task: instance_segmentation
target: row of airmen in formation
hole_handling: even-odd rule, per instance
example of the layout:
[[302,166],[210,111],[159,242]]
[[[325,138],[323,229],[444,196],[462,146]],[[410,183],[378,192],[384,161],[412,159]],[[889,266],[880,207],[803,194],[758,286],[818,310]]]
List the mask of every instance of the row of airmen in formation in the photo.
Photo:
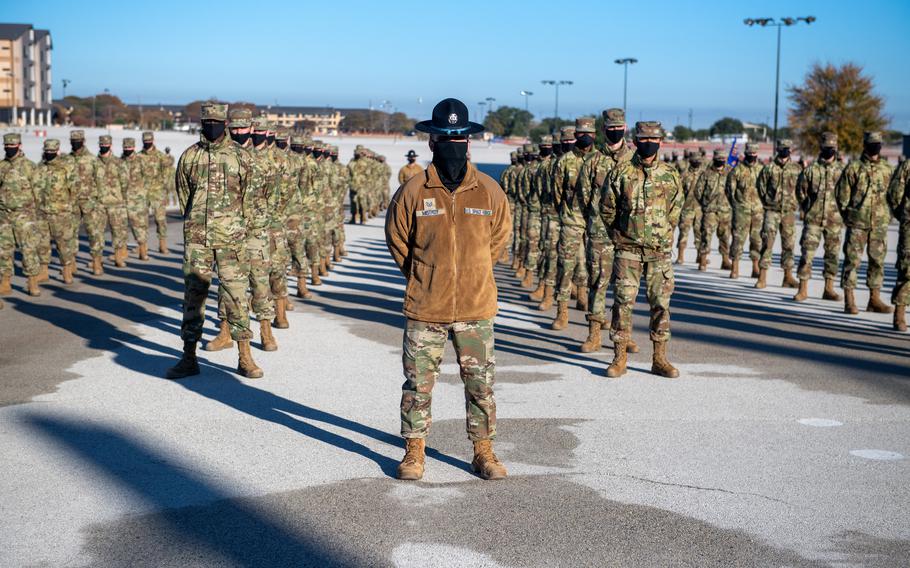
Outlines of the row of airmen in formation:
[[[716,235],[723,268],[733,278],[739,278],[740,258],[747,241],[756,288],[765,288],[777,234],[781,235],[780,265],[784,272],[783,286],[799,289],[793,300],[806,301],[814,253],[824,242],[824,299],[839,301],[843,298],[834,289],[841,247],[844,255],[840,284],[844,291],[845,313],[858,314],[854,293],[864,251],[868,257],[866,283],[870,290],[869,311],[889,314],[893,308],[881,299],[888,226],[893,216],[900,222],[896,284],[890,298],[895,307],[893,329],[906,330],[905,308],[910,298],[910,162],[903,161],[895,172],[881,154],[882,138],[879,132],[866,132],[862,156],[845,165],[838,155],[836,135],[827,131],[821,136],[819,157],[805,168],[790,159],[791,141],[778,140],[773,158],[764,165],[758,158],[758,144],[746,144],[744,156],[735,167],[728,166],[727,153],[719,148],[709,161],[703,152],[690,152],[681,162],[665,160],[661,164],[679,178],[683,200],[678,215],[677,234],[663,235],[656,254],[669,257],[676,241],[676,264],[682,264],[690,233],[694,232],[699,270],[706,270],[713,239]],[[618,278],[613,266],[625,252],[617,251],[612,235],[619,229],[604,223],[602,201],[611,191],[611,174],[636,154],[625,142],[625,115],[620,108],[603,111],[605,146],[594,146],[595,118],[578,118],[574,127],[562,127],[558,140],[545,135],[539,144],[527,144],[515,151],[500,181],[509,198],[513,213],[512,267],[525,288],[537,288],[529,295],[542,312],[558,306],[551,328],[560,331],[568,326],[569,299],[577,298],[576,308],[586,312],[590,331],[580,350],[586,352],[598,351],[602,345],[601,329],[609,326],[605,319],[607,288]],[[637,231],[649,234],[653,216],[667,216],[667,204],[653,205],[642,196],[629,215]],[[798,213],[803,221],[801,241],[802,254],[794,277],[795,220]],[[653,340],[664,332],[660,318],[652,307],[651,336]],[[624,315],[614,307],[612,330],[623,327]],[[649,283],[649,296],[660,297],[660,277]],[[625,291],[616,283],[615,295],[636,294],[638,289]],[[628,337],[628,352],[638,352],[638,346]],[[665,334],[669,337],[669,318],[667,309]],[[625,191],[623,187],[612,187],[612,193]]]

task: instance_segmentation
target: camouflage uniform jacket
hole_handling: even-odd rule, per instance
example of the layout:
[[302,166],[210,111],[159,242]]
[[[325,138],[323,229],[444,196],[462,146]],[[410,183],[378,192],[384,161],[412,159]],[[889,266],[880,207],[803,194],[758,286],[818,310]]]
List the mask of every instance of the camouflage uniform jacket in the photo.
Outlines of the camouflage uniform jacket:
[[757,180],[762,168],[758,161],[750,165],[741,160],[732,170],[727,177],[725,190],[728,200],[734,209],[750,212],[762,210],[762,204],[757,191]]
[[757,190],[764,209],[784,213],[791,213],[797,211],[796,185],[801,169],[799,165],[788,159],[783,165],[776,159],[769,164],[764,166],[758,177],[757,184]]
[[887,199],[890,207],[895,218],[901,223],[910,223],[910,160],[905,160],[892,175],[889,185]]
[[163,193],[166,186],[166,178],[170,173],[170,167],[172,159],[155,147],[150,150],[141,150],[138,154],[141,160],[142,172],[150,199],[155,200],[159,200],[164,196]]
[[81,207],[90,210],[101,201],[101,177],[100,164],[97,157],[89,152],[86,148],[82,147],[78,151],[70,153],[65,158],[73,169],[76,186],[75,196]]
[[547,215],[556,215],[556,208],[553,193],[552,174],[553,166],[557,160],[556,156],[551,154],[541,161],[535,176],[539,197],[541,204],[541,212]]
[[184,218],[184,236],[186,244],[203,245],[210,248],[241,248],[247,236],[247,219],[250,215],[250,199],[259,188],[254,185],[252,159],[226,135],[216,142],[209,142],[203,138],[184,152],[178,162],[176,178],[177,192]]
[[725,188],[730,170],[725,164],[722,168],[709,167],[702,172],[695,184],[694,191],[696,201],[699,203],[704,213],[726,213],[731,211],[730,204],[725,192]]
[[605,146],[596,152],[592,152],[593,156],[585,162],[579,175],[577,184],[585,202],[585,216],[587,220],[587,232],[590,239],[609,240],[609,235],[601,220],[600,213],[600,206],[604,186],[610,172],[620,163],[631,160],[633,153],[629,147],[623,142],[615,151]]
[[121,168],[121,160],[111,153],[106,156],[99,156],[100,194],[100,204],[106,207],[119,206],[125,205],[125,193],[124,189],[128,183]]
[[371,182],[371,173],[372,169],[367,158],[360,157],[353,160],[347,166],[350,172],[350,178],[351,188],[355,191],[369,191]]
[[73,186],[73,172],[62,158],[58,157],[49,162],[43,161],[37,166],[33,180],[34,190],[38,193],[40,210],[47,215],[66,215],[74,213],[75,197],[72,192]]
[[501,173],[499,182],[504,191],[510,200],[514,199],[509,188],[509,179],[516,168],[516,164],[509,164]]
[[[148,192],[145,178],[142,171],[143,161],[138,154],[134,153],[129,156],[120,158],[121,180],[122,190],[127,202],[146,200],[148,199]],[[102,181],[102,170],[98,161],[96,168],[100,188]],[[101,203],[100,190],[97,202]]]
[[278,192],[270,210],[271,230],[280,230],[284,227],[288,212],[288,206],[293,194],[294,187],[293,178],[293,165],[290,157],[287,152],[272,145],[269,149],[271,160],[275,167],[277,186]]
[[30,161],[20,153],[11,159],[0,160],[0,212],[4,213],[25,212],[31,212],[35,215],[38,211],[37,202],[32,186],[31,169],[26,163]]
[[867,229],[884,226],[890,223],[890,213],[886,199],[887,188],[892,172],[891,166],[883,158],[876,161],[869,160],[865,155],[858,160],[851,161],[844,170],[836,186],[837,201],[844,221],[847,226],[859,229]]
[[815,225],[824,225],[832,222],[838,225],[843,223],[836,198],[836,184],[845,167],[834,159],[827,163],[817,160],[803,171],[798,180],[796,192],[798,201],[801,209],[804,213],[804,223]]
[[298,170],[298,174],[296,188],[296,212],[307,220],[311,221],[321,214],[321,211],[319,202],[321,187],[319,176],[319,167],[315,159],[308,156],[305,161],[303,166]]
[[631,160],[617,165],[610,174],[607,181],[607,189],[603,192],[600,212],[604,226],[611,230],[612,239],[618,251],[630,250],[647,255],[656,253],[661,256],[668,256],[672,248],[674,230],[679,220],[684,198],[678,173],[674,167],[658,160],[649,165],[644,164],[636,152]]
[[526,167],[520,180],[522,193],[525,197],[525,202],[529,211],[533,213],[539,213],[541,210],[541,202],[538,184],[536,182],[537,174],[541,165],[540,161],[535,160],[533,163]]
[[563,226],[571,226],[581,228],[586,226],[584,215],[584,205],[578,191],[576,190],[578,175],[584,162],[585,155],[575,147],[572,152],[566,153],[558,160],[554,177],[554,196],[560,216],[560,221]]
[[268,229],[272,221],[271,212],[277,202],[280,191],[277,167],[272,161],[268,147],[264,144],[261,148],[249,147],[242,147],[241,150],[248,153],[252,164],[251,185],[257,188],[257,191],[249,195],[249,215],[247,219],[249,231],[248,238],[265,238],[265,233]]

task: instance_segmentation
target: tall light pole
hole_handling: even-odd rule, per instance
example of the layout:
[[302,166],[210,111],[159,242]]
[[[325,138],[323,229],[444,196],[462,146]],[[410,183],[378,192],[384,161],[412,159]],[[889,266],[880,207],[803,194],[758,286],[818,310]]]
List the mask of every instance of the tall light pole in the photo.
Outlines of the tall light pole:
[[558,115],[559,92],[559,87],[562,85],[572,85],[574,81],[568,80],[542,80],[541,83],[545,85],[551,85],[555,86],[555,98],[554,121],[553,131],[558,130],[559,114]]
[[494,104],[493,104],[496,100],[496,99],[492,97],[488,97],[484,100],[488,103],[487,110],[486,109],[487,116],[493,109],[494,111]]
[[65,99],[66,95],[66,91],[67,87],[71,82],[69,79],[62,79],[63,95],[62,99]]
[[634,64],[638,62],[638,60],[634,58],[621,58],[614,61],[616,64],[623,65],[624,69],[624,80],[623,103],[623,111],[625,115],[627,107],[627,92],[628,72],[628,68],[629,64]]
[[526,112],[528,112],[529,106],[528,101],[528,97],[534,95],[534,93],[530,91],[525,90],[521,90],[523,91],[520,91],[520,95],[524,96],[525,100],[525,108]]
[[744,20],[744,24],[748,26],[758,25],[764,27],[770,26],[777,27],[776,75],[775,90],[774,116],[773,135],[773,142],[776,146],[778,126],[779,90],[780,63],[781,43],[781,28],[785,26],[789,27],[795,25],[801,21],[810,24],[817,20],[814,16],[791,18],[793,17],[782,17],[779,22],[772,18],[748,18]]
[[480,101],[477,103],[479,108],[478,117],[480,118],[481,122],[483,122],[484,110],[486,103],[485,101]]

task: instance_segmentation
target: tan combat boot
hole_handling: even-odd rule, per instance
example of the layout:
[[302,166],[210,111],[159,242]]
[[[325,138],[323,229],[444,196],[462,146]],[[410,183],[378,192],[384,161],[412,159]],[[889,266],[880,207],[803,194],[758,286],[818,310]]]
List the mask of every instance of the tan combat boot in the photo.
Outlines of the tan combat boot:
[[759,260],[757,259],[753,259],[752,261],[752,265],[751,278],[755,278],[759,277],[760,273]]
[[627,343],[626,349],[627,353],[635,354],[640,352],[640,348],[634,340],[634,339],[630,338]]
[[858,309],[855,302],[854,291],[851,287],[850,289],[844,288],[844,298],[845,304],[844,313],[854,315],[858,314]]
[[896,305],[894,310],[893,327],[894,331],[907,331],[906,314],[906,305]]
[[870,296],[866,311],[877,313],[892,313],[893,308],[885,302],[881,300],[880,293],[880,289],[875,288],[870,290]]
[[341,248],[341,256],[343,257],[347,257],[349,253],[348,252],[344,246],[343,242],[340,246]]
[[313,297],[312,293],[308,291],[305,276],[301,276],[298,280],[297,297],[303,299],[309,299]]
[[570,287],[570,299],[577,299],[578,289],[577,285],[573,282]]
[[560,301],[557,305],[557,314],[551,325],[551,330],[564,330],[568,325],[568,302]]
[[184,341],[183,355],[176,365],[168,369],[166,373],[166,378],[171,379],[179,379],[200,374],[196,352],[197,343],[194,341]]
[[535,302],[539,302],[543,299],[545,290],[545,285],[543,280],[540,280],[537,288],[533,292],[529,294],[529,299]]
[[588,308],[588,287],[579,287],[577,293],[576,310],[587,312]]
[[12,293],[11,282],[11,275],[5,274],[0,277],[0,295],[9,295]]
[[651,373],[668,378],[675,378],[679,377],[679,373],[677,369],[671,365],[667,358],[666,354],[667,342],[653,342],[654,351],[652,361],[652,366]]
[[533,283],[534,275],[531,270],[526,270],[523,278],[520,284],[523,288],[528,289],[533,287]]
[[589,321],[589,334],[586,340],[580,347],[581,352],[586,353],[598,352],[602,346],[602,322],[591,319]]
[[100,276],[104,274],[102,262],[102,257],[99,255],[95,256],[92,256],[92,271],[94,276]]
[[62,270],[62,277],[64,284],[68,285],[73,283],[73,275],[74,263],[68,263],[63,265]]
[[623,342],[614,342],[614,357],[607,370],[607,377],[614,378],[620,377],[626,373],[627,359],[627,344]]
[[330,255],[325,257],[324,261],[326,268],[327,271],[331,271],[335,268],[332,262],[332,258],[331,253]]
[[49,281],[49,273],[47,264],[41,264],[39,272],[37,276],[38,282],[41,283]]
[[784,274],[781,286],[785,288],[796,288],[799,286],[799,282],[793,276],[791,268],[784,268]]
[[507,477],[507,470],[497,457],[493,451],[491,440],[487,439],[485,440],[478,440],[473,442],[474,450],[474,457],[472,461],[472,469],[480,478],[487,480],[498,480]]
[[145,261],[149,260],[148,253],[148,247],[146,242],[138,243],[138,256],[139,260]]
[[278,350],[277,342],[272,333],[271,328],[271,322],[267,320],[260,320],[260,333],[262,350],[269,352]]
[[311,286],[321,286],[322,282],[320,278],[319,263],[316,263],[311,266]]
[[805,301],[808,297],[808,279],[800,279],[799,284],[799,289],[797,293],[793,298],[794,301],[800,302]]
[[839,301],[843,298],[834,290],[834,278],[826,277],[825,280],[825,287],[823,292],[822,299],[835,301]]
[[286,309],[289,304],[289,301],[287,297],[276,298],[275,302],[276,306],[276,315],[274,321],[274,327],[281,329],[285,329],[289,328],[289,323],[286,314]]
[[521,265],[518,266],[520,267],[516,270],[515,274],[515,278],[521,281],[524,279],[526,273],[526,269]]
[[115,250],[115,266],[119,268],[125,267],[128,256],[128,251],[125,245]]
[[767,275],[767,269],[761,268],[759,272],[758,279],[754,287],[757,289],[762,289],[766,287]]
[[323,257],[316,265],[318,271],[318,275],[321,277],[327,276],[328,272],[325,260]]
[[264,376],[262,369],[258,367],[252,357],[250,344],[250,340],[237,340],[238,350],[238,362],[237,373],[244,377],[252,379],[256,378],[260,378]]
[[675,264],[680,265],[684,264],[684,259],[685,247],[683,246],[679,246],[678,249],[677,258],[675,262]]
[[333,249],[333,258],[335,263],[339,263],[343,262],[343,258],[341,252],[340,245],[335,245]]
[[159,238],[159,253],[163,254],[167,254],[169,252],[167,242],[168,241],[164,238]]
[[219,328],[219,334],[205,345],[205,350],[211,352],[218,351],[233,347],[233,341],[230,333],[230,329],[227,320],[221,320]]
[[722,256],[722,260],[721,269],[724,270],[730,270],[732,267],[732,262],[729,256]]
[[707,265],[707,255],[705,254],[699,253],[697,258],[698,264],[698,271],[706,271]]
[[732,279],[739,279],[739,269],[740,261],[732,261],[729,278]]
[[538,311],[547,311],[552,308],[554,300],[554,296],[555,292],[554,287],[549,285],[545,285],[543,297],[540,304],[538,306]]
[[397,469],[397,478],[403,480],[419,480],[423,477],[425,460],[425,439],[421,438],[405,438],[405,444],[406,452]]
[[517,255],[513,255],[513,260],[511,265],[511,269],[516,272],[518,271],[520,267],[520,263]]
[[37,297],[41,295],[40,287],[39,285],[38,276],[29,276],[27,279],[27,291],[30,296]]

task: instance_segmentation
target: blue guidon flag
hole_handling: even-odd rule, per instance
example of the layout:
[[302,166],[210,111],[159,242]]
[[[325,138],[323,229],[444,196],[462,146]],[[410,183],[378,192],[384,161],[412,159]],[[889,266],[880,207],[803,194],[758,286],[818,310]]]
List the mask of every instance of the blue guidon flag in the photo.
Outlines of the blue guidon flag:
[[727,160],[727,164],[735,167],[737,165],[739,160],[736,151],[737,140],[738,139],[734,138],[728,156]]

